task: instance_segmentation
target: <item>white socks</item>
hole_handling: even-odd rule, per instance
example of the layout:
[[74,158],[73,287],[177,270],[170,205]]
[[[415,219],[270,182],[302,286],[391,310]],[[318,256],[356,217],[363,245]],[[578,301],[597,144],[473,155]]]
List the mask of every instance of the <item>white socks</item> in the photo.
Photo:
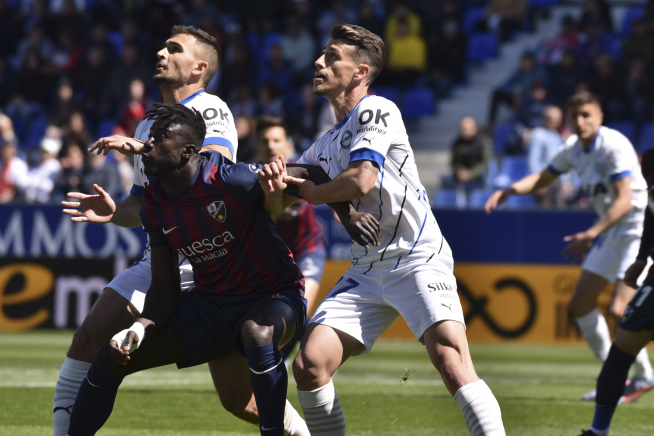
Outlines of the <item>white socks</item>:
[[646,347],[643,347],[636,357],[636,359],[633,365],[634,371],[634,378],[642,379],[647,381],[651,381],[654,377],[654,373],[648,357],[648,355]]
[[466,424],[472,436],[506,436],[501,417],[501,412],[499,404],[490,389],[482,379],[466,385],[457,390],[454,397],[463,412]]
[[305,422],[299,414],[293,407],[290,402],[286,399],[286,406],[284,414],[284,427],[285,435],[296,436],[310,436],[309,431]]
[[70,417],[75,400],[81,384],[86,377],[88,371],[92,364],[66,357],[60,371],[60,375],[56,385],[54,397],[53,410],[54,436],[66,436],[69,425]]
[[312,435],[329,436],[345,436],[346,424],[342,409],[332,381],[330,381],[327,385],[311,391],[298,391],[299,400],[304,413],[306,423]]
[[585,315],[576,318],[577,324],[584,338],[585,338],[594,354],[600,363],[604,362],[608,356],[611,345],[610,333],[604,316],[600,314],[597,308]]

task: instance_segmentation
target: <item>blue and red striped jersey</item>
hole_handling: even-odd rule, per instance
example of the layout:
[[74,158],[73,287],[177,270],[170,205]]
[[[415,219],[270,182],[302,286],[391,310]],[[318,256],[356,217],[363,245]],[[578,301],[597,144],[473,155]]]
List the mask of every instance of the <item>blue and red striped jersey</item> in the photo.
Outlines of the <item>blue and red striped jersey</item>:
[[316,219],[315,212],[313,206],[304,200],[300,200],[278,216],[276,223],[277,232],[288,246],[296,258],[308,254],[325,247],[325,243],[322,228]]
[[303,295],[304,279],[289,249],[277,233],[271,217],[263,208],[263,191],[258,181],[257,172],[260,166],[253,163],[232,163],[217,152],[203,152],[196,173],[190,184],[179,194],[174,196],[167,193],[162,183],[157,178],[146,187],[140,212],[143,226],[150,236],[150,243],[153,248],[166,245],[170,246],[192,263],[196,287],[200,292],[226,296],[252,296],[272,294],[282,291],[295,291]]

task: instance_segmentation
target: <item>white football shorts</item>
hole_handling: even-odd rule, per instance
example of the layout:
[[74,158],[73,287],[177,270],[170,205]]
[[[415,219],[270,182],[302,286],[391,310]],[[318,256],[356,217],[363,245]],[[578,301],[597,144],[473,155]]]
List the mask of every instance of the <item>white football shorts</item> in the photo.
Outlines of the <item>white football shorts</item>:
[[402,265],[396,269],[397,259],[391,259],[373,263],[373,269],[367,264],[352,266],[339,280],[318,307],[309,323],[323,324],[344,332],[361,342],[364,346],[354,354],[368,354],[377,339],[401,314],[417,339],[423,343],[423,333],[431,326],[439,321],[452,320],[457,321],[465,325],[463,312],[457,292],[456,280],[451,270],[426,256],[416,255],[411,259],[403,260]]
[[[145,296],[150,286],[152,278],[151,267],[151,263],[149,258],[145,257],[143,259],[134,263],[126,270],[115,277],[106,287],[111,288],[133,304],[139,312],[142,312],[144,306]],[[194,285],[192,267],[188,262],[184,262],[180,267],[181,281],[181,287],[182,291],[187,291]]]
[[600,236],[588,253],[585,260],[582,265],[582,269],[600,276],[612,283],[617,279],[622,279],[628,267],[632,265],[636,258],[640,247],[640,236],[636,235],[615,235],[609,234]]

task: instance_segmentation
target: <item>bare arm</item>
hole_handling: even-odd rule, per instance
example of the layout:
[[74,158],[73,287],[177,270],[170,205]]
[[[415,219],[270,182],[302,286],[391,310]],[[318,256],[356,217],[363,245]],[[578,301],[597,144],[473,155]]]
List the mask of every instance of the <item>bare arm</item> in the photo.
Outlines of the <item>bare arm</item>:
[[129,194],[122,203],[118,204],[110,222],[122,227],[141,227],[141,220],[139,212],[141,207],[142,197],[139,197],[132,194]]
[[485,207],[486,213],[490,214],[496,207],[500,206],[512,195],[525,195],[536,191],[548,185],[558,177],[558,175],[553,173],[547,169],[545,169],[538,173],[531,174],[514,183],[508,188],[498,190],[491,195],[487,201]]

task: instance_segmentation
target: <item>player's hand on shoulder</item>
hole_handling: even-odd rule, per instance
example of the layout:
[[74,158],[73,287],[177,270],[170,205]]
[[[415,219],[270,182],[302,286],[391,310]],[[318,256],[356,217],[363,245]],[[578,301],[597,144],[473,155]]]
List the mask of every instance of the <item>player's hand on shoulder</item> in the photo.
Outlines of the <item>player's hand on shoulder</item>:
[[67,196],[78,201],[62,201],[61,205],[71,209],[63,209],[64,214],[72,215],[71,221],[78,222],[89,222],[97,224],[104,224],[110,222],[116,210],[116,206],[114,201],[109,194],[104,191],[99,185],[95,184],[92,186],[98,195],[91,195],[75,192],[68,193]]
[[489,214],[496,208],[500,206],[505,203],[508,198],[511,194],[509,189],[499,189],[492,194],[488,199],[486,203],[484,208],[486,213]]
[[623,281],[627,285],[635,289],[638,289],[637,281],[640,276],[645,268],[647,263],[645,260],[636,259],[634,263],[626,270]]
[[338,216],[341,222],[347,232],[354,242],[369,249],[370,245],[379,246],[380,227],[379,223],[375,217],[368,213],[360,213],[356,211],[354,207],[351,204],[349,212],[346,216]]
[[142,142],[135,139],[119,135],[112,135],[112,136],[101,138],[90,147],[88,151],[106,155],[111,150],[115,150],[126,155],[132,155],[141,154],[144,146]]
[[287,184],[284,180],[285,176],[287,176],[286,167],[286,163],[283,156],[276,160],[264,165],[258,172],[258,177],[266,197],[273,198],[277,198],[282,195],[284,190],[287,188]]

